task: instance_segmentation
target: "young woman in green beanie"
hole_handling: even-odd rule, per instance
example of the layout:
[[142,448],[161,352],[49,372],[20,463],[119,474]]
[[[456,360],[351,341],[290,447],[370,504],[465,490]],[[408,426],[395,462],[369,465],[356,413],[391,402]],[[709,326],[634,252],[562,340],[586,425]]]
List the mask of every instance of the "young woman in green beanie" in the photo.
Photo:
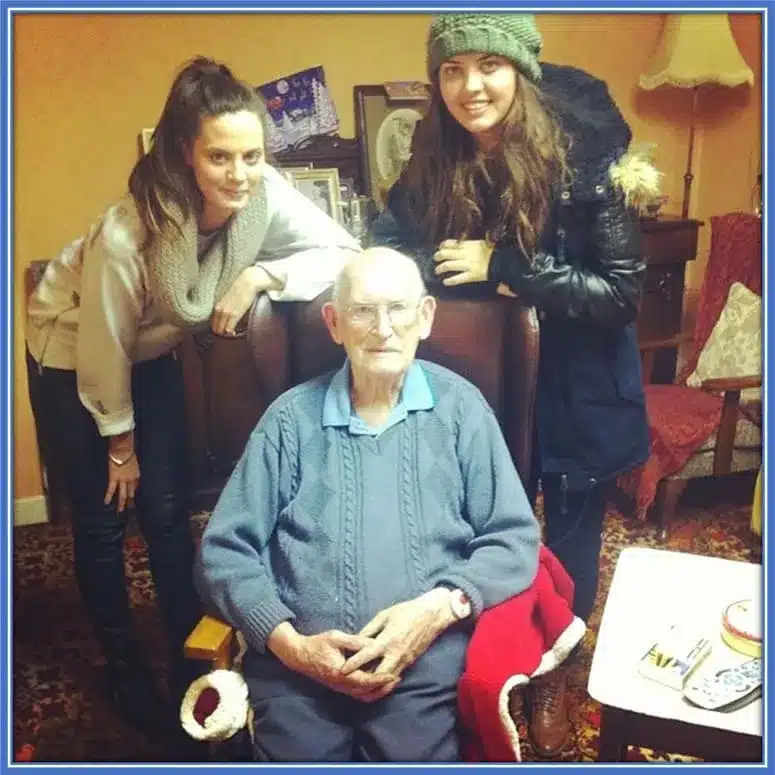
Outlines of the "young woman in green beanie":
[[[200,617],[200,604],[193,585],[194,550],[185,495],[186,425],[181,367],[173,352],[187,330],[209,328],[228,337],[261,292],[279,301],[311,299],[330,286],[347,258],[360,246],[265,162],[264,106],[254,88],[236,78],[227,67],[201,57],[187,64],[175,78],[154,133],[150,151],[137,161],[130,175],[127,195],[105,212],[83,236],[50,261],[27,306],[27,362],[32,409],[48,456],[59,460],[72,502],[75,573],[85,608],[107,662],[109,693],[127,720],[143,730],[165,734],[179,726],[176,707],[195,670],[182,659],[183,642]],[[170,686],[173,702],[167,713],[133,637],[123,559],[127,506],[133,500],[144,537],[170,652]]]
[[[439,295],[497,293],[515,297],[538,309],[541,338],[533,478],[525,485],[534,498],[539,485],[543,493],[546,544],[567,568],[575,583],[575,613],[587,621],[595,604],[602,531],[608,488],[616,475],[640,464],[648,455],[648,435],[635,324],[645,271],[637,222],[629,206],[633,197],[656,185],[657,171],[626,154],[632,134],[603,82],[578,69],[539,62],[542,38],[531,14],[450,14],[437,17],[429,29],[426,60],[432,89],[427,114],[415,129],[412,158],[388,195],[386,208],[372,227],[372,241],[400,249],[418,261],[429,288]],[[562,668],[531,687],[529,728],[536,753],[550,758],[563,750],[570,732]]]

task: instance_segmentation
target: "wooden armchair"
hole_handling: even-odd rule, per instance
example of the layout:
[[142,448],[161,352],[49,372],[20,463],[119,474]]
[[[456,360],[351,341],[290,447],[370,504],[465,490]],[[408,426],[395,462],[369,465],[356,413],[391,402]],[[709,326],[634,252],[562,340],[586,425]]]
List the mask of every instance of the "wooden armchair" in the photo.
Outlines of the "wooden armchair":
[[[651,435],[650,459],[640,469],[619,478],[619,487],[634,497],[637,515],[643,519],[653,503],[663,540],[667,535],[678,499],[689,479],[758,469],[761,462],[761,402],[741,404],[741,391],[762,387],[761,366],[753,373],[731,378],[706,378],[697,386],[688,386],[687,381],[696,369],[701,354],[724,308],[733,284],[739,283],[761,296],[761,223],[757,216],[743,212],[711,217],[711,249],[700,295],[696,324],[693,332],[668,339],[640,344]],[[689,354],[673,385],[649,385],[655,353],[661,349],[688,346]],[[761,338],[761,323],[755,337]]]
[[[516,467],[524,483],[528,481],[532,462],[533,422],[538,359],[538,324],[535,310],[514,300],[501,298],[440,299],[431,337],[420,345],[418,357],[439,363],[466,377],[480,389],[498,418]],[[271,400],[293,386],[341,365],[344,352],[331,341],[320,314],[325,296],[310,302],[274,305],[262,296],[252,311],[248,325],[248,339],[260,380],[257,390]],[[232,628],[213,617],[204,616],[186,641],[185,653],[188,658],[210,661],[215,668],[229,668],[239,644]]]
[[184,653],[187,658],[210,662],[213,670],[231,668],[239,646],[234,630],[231,626],[212,616],[205,615],[200,620],[195,628],[188,637],[184,645]]

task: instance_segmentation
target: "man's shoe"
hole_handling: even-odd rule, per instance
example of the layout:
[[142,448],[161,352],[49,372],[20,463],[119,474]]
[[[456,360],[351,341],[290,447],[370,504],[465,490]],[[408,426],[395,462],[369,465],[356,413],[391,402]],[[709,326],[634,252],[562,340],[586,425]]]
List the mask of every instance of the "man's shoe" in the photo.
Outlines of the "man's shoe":
[[552,758],[561,753],[568,743],[570,735],[570,724],[567,700],[565,670],[559,668],[537,679],[532,684],[532,698],[529,725],[530,738],[535,754],[543,758]]
[[517,686],[512,689],[509,695],[509,702],[508,704],[509,714],[515,726],[519,726],[520,723],[524,715],[524,696],[525,686]]

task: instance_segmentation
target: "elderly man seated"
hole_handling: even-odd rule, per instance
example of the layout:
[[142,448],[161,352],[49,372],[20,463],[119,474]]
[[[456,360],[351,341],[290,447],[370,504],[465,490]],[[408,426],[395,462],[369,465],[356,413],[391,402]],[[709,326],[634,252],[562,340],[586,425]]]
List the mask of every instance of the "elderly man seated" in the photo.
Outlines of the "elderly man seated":
[[249,647],[242,664],[254,713],[255,755],[262,761],[456,761],[461,756],[457,727],[456,690],[474,623],[483,611],[529,588],[537,573],[540,532],[492,410],[474,385],[441,366],[414,359],[419,341],[430,334],[436,303],[426,292],[414,262],[388,248],[372,248],[355,257],[343,270],[322,313],[333,340],[345,348],[347,359],[342,368],[289,390],[274,402],[258,423],[204,533],[196,570],[199,592],[218,615],[243,632]]

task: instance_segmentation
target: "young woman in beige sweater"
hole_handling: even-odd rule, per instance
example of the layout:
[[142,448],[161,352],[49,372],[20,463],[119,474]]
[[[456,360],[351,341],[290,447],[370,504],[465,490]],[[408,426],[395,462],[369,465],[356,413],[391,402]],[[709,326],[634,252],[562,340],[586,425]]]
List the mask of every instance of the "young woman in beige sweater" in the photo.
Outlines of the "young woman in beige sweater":
[[170,690],[174,704],[192,679],[192,667],[182,660],[182,644],[201,613],[192,580],[193,544],[185,495],[185,425],[182,375],[173,351],[187,329],[209,328],[228,337],[261,292],[278,301],[312,299],[331,284],[346,257],[360,246],[266,162],[264,122],[266,111],[256,91],[218,63],[199,57],[184,67],[174,81],[154,133],[150,151],[137,162],[129,178],[128,194],[104,213],[85,234],[52,260],[28,302],[27,357],[31,401],[36,422],[47,440],[47,452],[61,463],[72,500],[75,571],[85,608],[105,656],[110,694],[129,723],[146,730],[166,730],[175,719],[161,700],[133,640],[123,561],[127,505],[133,500],[146,544],[170,652]]

